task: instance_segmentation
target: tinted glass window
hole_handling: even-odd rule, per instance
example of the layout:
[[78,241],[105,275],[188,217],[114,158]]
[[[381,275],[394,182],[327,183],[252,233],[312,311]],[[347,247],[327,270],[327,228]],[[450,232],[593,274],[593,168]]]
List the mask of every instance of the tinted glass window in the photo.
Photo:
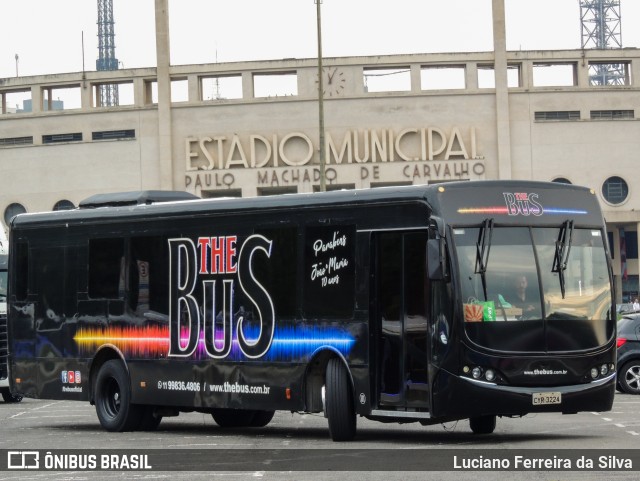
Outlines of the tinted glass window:
[[14,265],[15,271],[12,276],[14,280],[13,287],[12,296],[15,296],[15,299],[19,301],[26,301],[28,294],[28,276],[29,272],[28,267],[28,253],[29,251],[27,243],[21,242],[16,244],[16,247],[14,251],[15,255]]
[[126,269],[124,257],[125,253],[123,239],[92,239],[89,243],[89,285],[88,287],[89,297],[96,299],[103,298],[117,299],[118,298],[124,298],[125,282],[125,275]]
[[64,248],[41,248],[43,249],[33,249],[32,254],[33,291],[37,294],[36,313],[36,318],[45,320],[45,325],[40,327],[46,326],[49,321],[59,321],[64,318],[65,284],[65,253]]
[[296,313],[297,301],[297,229],[293,227],[279,229],[260,229],[256,231],[272,242],[271,253],[270,257],[257,255],[253,259],[253,271],[256,278],[270,294],[277,317],[294,317]]
[[168,256],[166,255],[167,239],[163,237],[140,237],[131,239],[131,244],[128,268],[128,285],[127,289],[129,306],[141,315],[148,311],[153,311],[168,315],[169,285],[169,277]]

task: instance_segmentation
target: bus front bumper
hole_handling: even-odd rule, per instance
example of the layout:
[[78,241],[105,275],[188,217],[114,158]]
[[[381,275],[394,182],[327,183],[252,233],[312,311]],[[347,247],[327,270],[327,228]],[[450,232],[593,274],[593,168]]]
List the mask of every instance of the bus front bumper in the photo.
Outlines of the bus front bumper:
[[[433,404],[432,413],[433,417],[454,417],[465,418],[486,415],[516,416],[534,412],[561,412],[567,414],[588,411],[602,412],[611,410],[614,398],[616,377],[614,373],[589,383],[563,386],[521,387],[496,384],[457,376],[441,371],[438,377],[438,387],[434,391]],[[554,404],[539,403],[541,397],[555,398]],[[559,393],[559,404],[557,397]],[[548,394],[553,396],[543,396]]]

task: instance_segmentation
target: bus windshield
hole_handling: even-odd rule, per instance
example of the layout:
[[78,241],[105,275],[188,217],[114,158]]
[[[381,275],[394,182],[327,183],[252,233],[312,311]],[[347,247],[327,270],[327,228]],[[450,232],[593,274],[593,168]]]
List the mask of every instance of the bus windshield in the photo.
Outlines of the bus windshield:
[[605,344],[613,335],[614,325],[610,315],[611,297],[609,273],[601,230],[574,228],[570,221],[557,228],[517,227],[495,227],[486,221],[482,227],[454,229],[454,239],[460,272],[460,280],[466,335],[472,342],[492,350],[530,352],[565,351],[591,349]]

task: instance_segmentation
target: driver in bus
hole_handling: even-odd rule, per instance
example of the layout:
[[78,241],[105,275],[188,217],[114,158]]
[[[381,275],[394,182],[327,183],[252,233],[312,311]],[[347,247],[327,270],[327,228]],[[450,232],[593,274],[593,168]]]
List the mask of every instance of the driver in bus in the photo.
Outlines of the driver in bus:
[[515,296],[511,299],[509,299],[510,303],[515,307],[522,309],[522,318],[530,318],[535,316],[539,316],[539,301],[535,300],[530,294],[528,290],[528,280],[526,275],[518,275],[515,280]]

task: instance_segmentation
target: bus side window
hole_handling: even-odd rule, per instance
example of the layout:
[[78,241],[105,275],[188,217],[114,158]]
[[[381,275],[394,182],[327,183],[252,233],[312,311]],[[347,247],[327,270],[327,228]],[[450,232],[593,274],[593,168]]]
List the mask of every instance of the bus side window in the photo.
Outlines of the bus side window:
[[[297,271],[298,263],[298,235],[297,228],[293,226],[287,226],[278,228],[262,228],[256,229],[255,233],[263,236],[272,242],[271,256],[257,255],[253,257],[253,272],[256,278],[265,288],[269,294],[275,307],[278,317],[295,318],[298,307],[298,275]],[[253,303],[244,301],[245,309],[254,309]]]
[[167,244],[167,237],[140,237],[131,239],[131,246],[130,250],[131,256],[129,268],[130,269],[129,304],[131,308],[141,315],[150,310],[168,315],[168,309],[169,287],[168,283],[169,275],[168,259],[163,250]]
[[12,267],[15,267],[15,272],[11,277],[13,280],[13,289],[12,294],[16,301],[26,301],[28,294],[28,283],[29,271],[28,267],[29,263],[29,245],[25,242],[20,242],[16,244],[15,253],[16,258]]
[[64,283],[66,269],[65,260],[65,251],[63,247],[47,247],[33,249],[31,254],[33,263],[31,272],[33,276],[32,288],[37,295],[36,316],[39,319],[44,319],[60,321],[64,318],[65,294],[64,289],[65,281]]
[[122,272],[124,265],[123,260],[125,253],[123,239],[91,239],[89,242],[89,262],[88,273],[89,281],[88,289],[89,297],[95,299],[105,298],[110,299],[115,299],[122,298],[121,286],[124,273]]

